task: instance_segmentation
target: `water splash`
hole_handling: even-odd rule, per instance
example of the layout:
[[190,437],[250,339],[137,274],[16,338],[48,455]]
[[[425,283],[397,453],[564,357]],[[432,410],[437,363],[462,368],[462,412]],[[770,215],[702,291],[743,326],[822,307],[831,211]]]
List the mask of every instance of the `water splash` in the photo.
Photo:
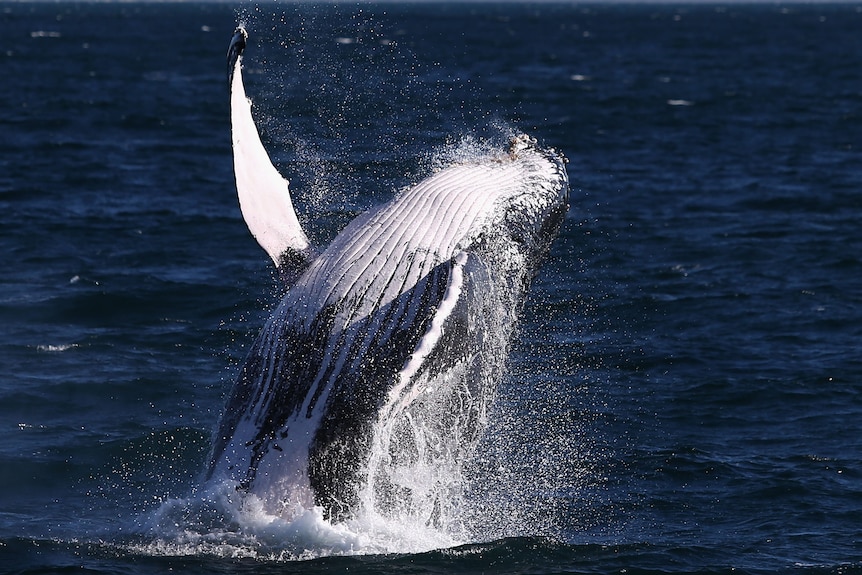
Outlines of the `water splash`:
[[345,522],[334,524],[324,519],[322,508],[312,507],[289,519],[272,513],[257,496],[236,490],[236,485],[230,482],[221,482],[189,497],[168,500],[152,513],[143,517],[138,528],[138,540],[122,545],[131,552],[155,556],[181,556],[204,555],[231,558],[248,558],[271,561],[286,561],[305,560],[328,556],[417,552],[456,545],[460,543],[431,528],[376,516],[360,516]]
[[473,163],[500,153],[501,150],[507,149],[512,139],[520,133],[516,126],[499,119],[495,119],[480,127],[475,130],[449,136],[446,140],[445,144],[434,149],[427,156],[427,164],[434,170],[439,170],[456,163]]

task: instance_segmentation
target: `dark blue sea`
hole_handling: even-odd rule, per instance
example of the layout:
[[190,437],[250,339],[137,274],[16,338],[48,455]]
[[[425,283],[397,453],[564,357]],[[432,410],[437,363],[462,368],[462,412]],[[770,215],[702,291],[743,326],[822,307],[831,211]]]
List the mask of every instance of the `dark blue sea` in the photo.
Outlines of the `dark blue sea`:
[[[0,2],[0,572],[26,574],[283,573],[862,573],[862,7],[858,4],[584,4],[468,3],[305,4]],[[352,533],[353,548],[322,544],[312,531],[268,529],[257,515],[228,519],[197,497],[212,435],[240,361],[280,294],[271,266],[240,217],[233,180],[225,54],[236,23],[247,26],[246,83],[266,143],[316,244],[325,245],[352,217],[428,174],[439,158],[498,144],[506,133],[522,129],[568,156],[572,206],[549,259],[534,281],[477,460],[469,493],[483,501],[472,538],[442,546],[406,533]]]

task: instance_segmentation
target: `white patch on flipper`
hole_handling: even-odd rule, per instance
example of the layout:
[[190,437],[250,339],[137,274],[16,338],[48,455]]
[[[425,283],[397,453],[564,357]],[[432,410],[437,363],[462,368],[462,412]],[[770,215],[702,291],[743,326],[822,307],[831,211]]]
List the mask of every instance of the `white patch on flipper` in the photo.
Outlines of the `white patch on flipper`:
[[297,218],[289,192],[289,184],[274,167],[261,141],[251,113],[251,103],[246,96],[241,73],[242,57],[238,57],[235,65],[231,85],[231,122],[235,177],[240,206],[245,221],[254,237],[279,267],[281,255],[290,250],[305,254],[310,248],[310,243]]

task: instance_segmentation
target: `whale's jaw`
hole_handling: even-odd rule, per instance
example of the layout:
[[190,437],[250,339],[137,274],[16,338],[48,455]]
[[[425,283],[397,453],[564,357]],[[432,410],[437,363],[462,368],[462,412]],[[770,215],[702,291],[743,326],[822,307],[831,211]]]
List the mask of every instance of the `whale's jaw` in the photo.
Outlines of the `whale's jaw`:
[[[406,513],[429,522],[444,522],[465,461],[471,456],[504,369],[508,346],[531,279],[547,252],[568,207],[568,181],[563,157],[520,135],[507,150],[438,171],[382,207],[357,218],[299,275],[261,331],[241,369],[215,439],[208,476],[236,481],[240,488],[261,498],[270,509],[288,517],[317,504],[330,519],[343,519],[364,511],[401,516]],[[256,191],[240,180],[244,167],[237,167],[237,183],[248,194]],[[231,85],[241,85],[241,67],[235,63]],[[302,252],[304,243],[278,244]],[[245,140],[244,149],[263,150]],[[240,150],[235,162],[249,157]],[[291,207],[288,227],[295,226]]]

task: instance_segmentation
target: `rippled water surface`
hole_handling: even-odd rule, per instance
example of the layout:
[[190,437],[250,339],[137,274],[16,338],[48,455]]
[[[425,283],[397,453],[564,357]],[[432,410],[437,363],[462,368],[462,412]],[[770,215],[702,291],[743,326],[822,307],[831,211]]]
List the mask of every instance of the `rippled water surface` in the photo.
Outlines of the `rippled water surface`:
[[[277,4],[0,3],[0,223],[0,362],[0,572],[36,574],[81,569],[96,573],[219,572],[431,572],[847,573],[862,570],[862,259],[862,12],[856,4],[827,5]],[[247,232],[236,204],[230,152],[225,52],[237,21],[248,27],[247,82],[268,148],[293,187],[306,228],[323,245],[354,216],[449,160],[498,143],[516,127],[568,155],[573,205],[549,260],[535,281],[481,454],[473,461],[476,540],[449,542],[396,526],[281,525],[255,510],[231,508],[229,493],[200,493],[200,474],[234,371],[278,296],[266,257]]]

